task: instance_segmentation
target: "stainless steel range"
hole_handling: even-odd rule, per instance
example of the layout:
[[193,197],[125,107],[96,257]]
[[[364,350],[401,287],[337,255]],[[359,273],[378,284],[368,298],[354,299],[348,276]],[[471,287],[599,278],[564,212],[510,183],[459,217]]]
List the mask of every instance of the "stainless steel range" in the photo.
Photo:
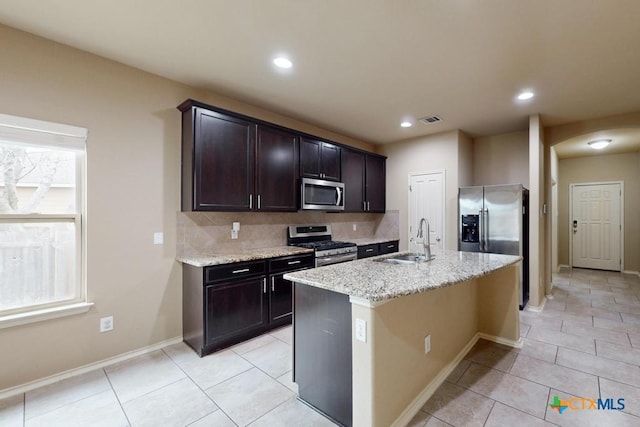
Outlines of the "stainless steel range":
[[315,249],[315,266],[317,267],[349,261],[357,259],[357,247],[355,243],[336,241],[331,240],[331,225],[306,225],[302,226],[288,226],[287,243],[289,245]]

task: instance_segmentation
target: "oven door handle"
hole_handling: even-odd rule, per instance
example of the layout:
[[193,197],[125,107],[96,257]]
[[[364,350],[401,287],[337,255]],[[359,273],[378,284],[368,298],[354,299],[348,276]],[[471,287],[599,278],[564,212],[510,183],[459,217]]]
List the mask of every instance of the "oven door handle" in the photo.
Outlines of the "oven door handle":
[[316,267],[318,267],[326,265],[335,264],[348,261],[355,260],[357,259],[357,253],[351,253],[335,256],[322,257],[316,258]]

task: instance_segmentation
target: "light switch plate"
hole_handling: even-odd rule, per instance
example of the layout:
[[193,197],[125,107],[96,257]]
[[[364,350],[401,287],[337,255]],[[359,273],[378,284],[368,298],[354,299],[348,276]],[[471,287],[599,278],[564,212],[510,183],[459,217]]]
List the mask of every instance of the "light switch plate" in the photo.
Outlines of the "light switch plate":
[[161,232],[155,232],[153,236],[153,241],[155,245],[159,245],[163,244],[163,233]]
[[425,354],[429,353],[431,349],[430,335],[427,335],[425,338],[425,343],[424,341],[425,347]]
[[356,321],[356,339],[357,341],[366,342],[367,331],[366,330],[367,328],[366,321],[362,319],[357,318]]
[[231,239],[238,239],[238,231],[232,229],[231,232]]
[[240,231],[240,222],[233,222],[232,225],[232,230],[236,231]]

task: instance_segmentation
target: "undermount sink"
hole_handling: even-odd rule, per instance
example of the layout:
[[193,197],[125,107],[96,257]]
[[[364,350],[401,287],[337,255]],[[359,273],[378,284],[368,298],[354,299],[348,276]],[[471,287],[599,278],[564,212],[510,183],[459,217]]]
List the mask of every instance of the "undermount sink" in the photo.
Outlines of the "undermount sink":
[[[411,253],[409,254],[404,254],[396,255],[391,257],[380,259],[374,261],[396,264],[414,264],[416,263],[425,262],[425,256],[419,254]],[[431,257],[428,261],[434,260],[435,256],[431,256]]]

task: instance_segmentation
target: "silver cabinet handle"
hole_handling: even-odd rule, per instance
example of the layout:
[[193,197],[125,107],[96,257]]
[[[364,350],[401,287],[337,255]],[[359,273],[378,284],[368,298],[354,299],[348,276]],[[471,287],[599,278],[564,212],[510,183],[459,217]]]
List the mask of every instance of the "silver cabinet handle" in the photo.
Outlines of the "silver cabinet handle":
[[366,211],[367,207],[366,209],[366,201],[363,201],[363,211]]
[[252,194],[250,194],[249,197],[249,209],[252,209]]
[[297,261],[290,261],[286,264],[291,265],[302,263],[301,262],[300,260],[299,260],[295,260]]
[[257,196],[257,209],[260,210],[261,208],[261,196],[259,193]]
[[275,277],[271,277],[271,291],[274,292],[275,290]]
[[251,270],[248,268],[243,268],[245,269],[241,269],[232,271],[232,274],[236,274],[241,273],[248,272]]
[[365,252],[373,252],[373,249],[371,248],[367,249],[366,248]]
[[391,244],[393,245],[387,245],[387,249],[388,247],[390,249],[395,247],[395,245]]
[[266,278],[263,278],[263,293],[266,294],[267,292]]

